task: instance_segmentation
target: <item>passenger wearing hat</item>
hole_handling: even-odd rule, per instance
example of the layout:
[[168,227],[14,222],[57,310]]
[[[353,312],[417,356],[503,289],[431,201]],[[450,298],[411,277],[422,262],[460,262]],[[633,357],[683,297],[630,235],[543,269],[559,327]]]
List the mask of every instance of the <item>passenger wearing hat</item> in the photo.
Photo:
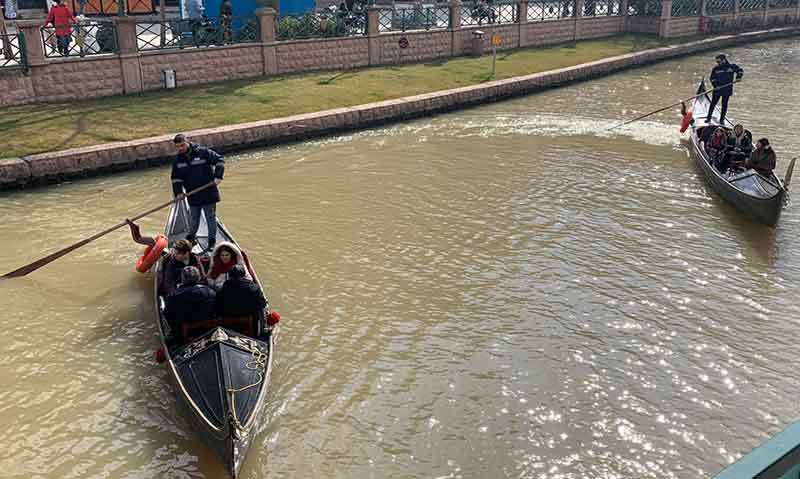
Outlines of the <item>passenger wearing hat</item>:
[[165,316],[175,337],[179,342],[183,342],[182,331],[182,324],[187,323],[206,321],[214,318],[216,309],[215,304],[215,291],[204,284],[200,283],[201,274],[198,268],[190,265],[181,269],[181,284],[175,292],[166,298],[165,305]]
[[716,56],[717,65],[712,70],[710,77],[711,82],[715,90],[713,92],[710,106],[707,114],[706,123],[710,123],[715,107],[721,98],[722,104],[719,124],[724,126],[725,119],[727,111],[729,99],[733,94],[733,83],[742,79],[744,70],[737,65],[729,63],[724,53]]
[[174,195],[179,201],[186,197],[185,193],[192,190],[213,182],[212,186],[206,188],[189,197],[188,201],[190,208],[190,224],[186,239],[191,242],[195,241],[200,222],[201,211],[205,216],[208,227],[208,250],[213,250],[216,242],[217,225],[216,218],[216,205],[220,200],[220,195],[217,186],[223,179],[225,162],[223,157],[209,148],[189,142],[183,134],[178,134],[173,139],[177,154],[172,164],[171,178]]

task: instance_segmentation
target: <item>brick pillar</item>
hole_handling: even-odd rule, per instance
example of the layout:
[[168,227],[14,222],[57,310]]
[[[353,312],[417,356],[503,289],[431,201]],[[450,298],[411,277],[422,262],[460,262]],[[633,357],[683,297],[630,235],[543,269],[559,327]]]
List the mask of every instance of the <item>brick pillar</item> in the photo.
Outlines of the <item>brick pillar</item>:
[[622,17],[622,33],[628,32],[629,14],[628,15],[629,5],[629,0],[622,0],[620,4],[620,14]]
[[371,65],[376,65],[380,64],[380,17],[381,7],[373,6],[368,8],[367,13],[367,27],[369,63]]
[[451,34],[451,52],[452,56],[463,55],[463,39],[461,29],[461,16],[462,6],[460,0],[452,0],[449,7],[449,27]]
[[267,7],[256,9],[255,13],[259,22],[260,38],[262,49],[262,57],[263,65],[262,74],[266,76],[278,74],[277,56],[275,19],[276,13],[275,9]]
[[670,26],[671,16],[672,0],[661,0],[662,9],[660,22],[659,29],[659,37],[664,38],[669,38],[670,34]]
[[518,47],[528,46],[527,35],[527,20],[528,4],[528,0],[520,0],[518,3],[518,24],[519,28],[518,35]]
[[584,14],[585,2],[584,0],[575,0],[574,5],[575,18],[574,25],[574,31],[573,40],[576,41],[582,38],[581,26],[581,22],[583,18]]
[[116,26],[118,52],[120,60],[120,64],[123,82],[123,90],[124,94],[139,93],[143,91],[143,81],[138,50],[136,31],[136,17],[124,16],[122,17],[115,17],[113,20]]
[[18,31],[23,34],[25,42],[25,49],[28,65],[33,66],[46,64],[42,37],[40,29],[43,22],[40,20],[19,20],[17,24]]

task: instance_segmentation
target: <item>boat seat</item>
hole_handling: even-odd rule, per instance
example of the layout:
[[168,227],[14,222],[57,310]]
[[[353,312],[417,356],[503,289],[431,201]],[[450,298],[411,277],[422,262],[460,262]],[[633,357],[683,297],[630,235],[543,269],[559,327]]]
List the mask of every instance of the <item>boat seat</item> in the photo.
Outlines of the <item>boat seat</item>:
[[185,343],[204,334],[214,328],[220,325],[220,321],[217,319],[213,319],[209,320],[199,321],[181,324],[182,342]]
[[219,319],[219,325],[228,329],[241,333],[250,337],[254,337],[254,321],[252,315],[246,315],[242,316],[227,316]]

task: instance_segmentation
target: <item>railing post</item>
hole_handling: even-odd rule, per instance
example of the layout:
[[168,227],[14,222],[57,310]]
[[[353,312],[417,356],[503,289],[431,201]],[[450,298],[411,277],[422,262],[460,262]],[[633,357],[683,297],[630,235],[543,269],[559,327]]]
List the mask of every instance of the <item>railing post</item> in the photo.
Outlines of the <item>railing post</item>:
[[372,6],[367,9],[367,27],[368,49],[369,65],[376,65],[380,64],[380,43],[379,39],[380,31],[380,17],[381,7]]
[[622,18],[622,33],[627,33],[628,29],[629,17],[628,13],[629,7],[629,0],[621,0],[620,5],[620,15]]
[[661,10],[661,16],[659,28],[659,37],[664,38],[669,38],[670,34],[670,26],[671,16],[672,0],[661,0],[662,9]]
[[575,0],[574,7],[574,17],[575,19],[574,36],[573,40],[576,41],[582,38],[581,24],[584,16],[585,0]]
[[762,25],[767,26],[769,22],[768,23],[769,17],[769,6],[770,0],[765,0],[764,3],[763,16],[762,21]]
[[451,0],[449,7],[449,28],[451,35],[451,56],[458,56],[463,54],[463,39],[461,29],[461,20],[462,4],[460,0]]
[[517,25],[518,23],[518,43],[517,47],[522,47],[528,45],[527,36],[527,26],[526,28],[527,20],[528,4],[528,0],[519,0],[517,4],[518,12]]
[[128,16],[120,16],[113,19],[116,28],[117,42],[117,50],[119,57],[123,83],[123,90],[124,94],[141,93],[143,90],[143,84],[142,71],[140,63],[136,30],[136,18]]
[[262,57],[263,65],[262,72],[265,76],[278,74],[277,53],[275,44],[276,40],[276,27],[275,22],[276,10],[269,7],[264,7],[256,10],[255,13],[259,22],[259,30],[262,53]]
[[733,4],[734,10],[733,9],[734,16],[734,20],[738,19],[739,13],[740,15],[740,1],[738,0],[734,0],[734,6]]
[[24,38],[25,42],[25,53],[29,66],[35,66],[42,65],[46,63],[44,52],[44,47],[41,32],[42,21],[38,20],[21,20],[16,22],[18,30]]

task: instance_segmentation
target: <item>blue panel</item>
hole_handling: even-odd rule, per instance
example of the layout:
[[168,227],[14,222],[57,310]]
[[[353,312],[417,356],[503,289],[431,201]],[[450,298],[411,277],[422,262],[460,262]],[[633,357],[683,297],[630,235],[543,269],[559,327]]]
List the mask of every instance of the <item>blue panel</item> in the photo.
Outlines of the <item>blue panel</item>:
[[280,10],[279,15],[295,15],[304,13],[315,9],[316,4],[314,0],[280,0],[279,5]]
[[[762,473],[766,477],[777,477],[769,471],[773,465],[800,446],[800,421],[797,421],[731,465],[714,477],[714,479],[751,479]],[[788,455],[787,459],[792,458]],[[780,477],[788,477],[784,475]]]
[[[204,14],[208,17],[219,17],[219,13],[222,0],[181,0],[181,18],[190,18],[189,12],[193,5],[202,4],[204,10]],[[232,2],[234,16],[239,17],[246,17],[255,16],[254,12],[258,7],[255,0],[231,0]],[[313,9],[313,0],[311,3]]]

